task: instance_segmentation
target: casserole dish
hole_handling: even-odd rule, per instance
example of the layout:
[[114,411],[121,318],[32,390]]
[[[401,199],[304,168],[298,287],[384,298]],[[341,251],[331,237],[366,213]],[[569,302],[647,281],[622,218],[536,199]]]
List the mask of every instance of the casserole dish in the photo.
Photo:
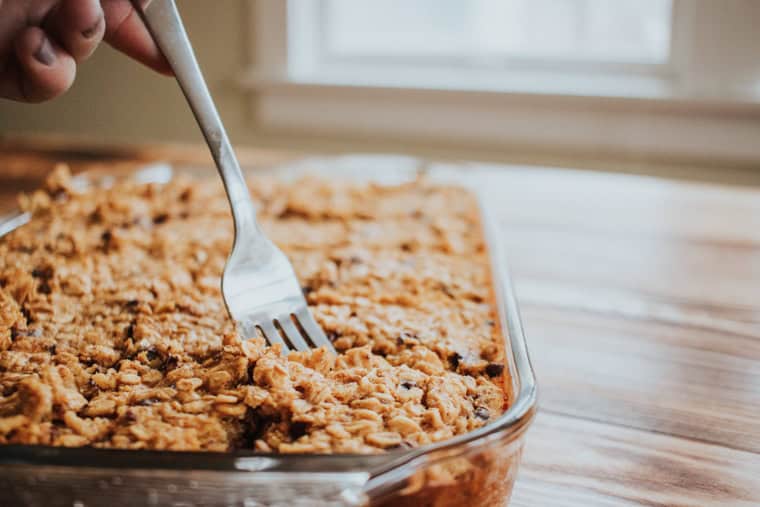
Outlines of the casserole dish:
[[[535,381],[528,357],[517,306],[486,201],[480,212],[490,256],[492,285],[499,320],[497,324],[504,339],[508,375],[504,375],[510,405],[508,410],[485,426],[450,439],[411,449],[402,449],[374,455],[273,454],[237,451],[227,453],[117,450],[14,445],[0,447],[0,492],[10,505],[287,505],[505,505],[514,483],[526,430],[535,412]],[[455,168],[423,166],[411,159],[379,157],[345,157],[322,160],[309,159],[285,167],[266,169],[285,179],[313,172],[324,178],[349,178],[391,185],[413,179],[423,170],[431,181],[467,185],[465,174]],[[169,167],[159,165],[128,175],[105,170],[75,177],[75,185],[109,186],[118,178],[128,177],[147,182],[164,182],[173,176]],[[24,223],[25,215],[16,215],[0,224],[0,235]],[[191,173],[199,171],[188,168],[181,171]]]

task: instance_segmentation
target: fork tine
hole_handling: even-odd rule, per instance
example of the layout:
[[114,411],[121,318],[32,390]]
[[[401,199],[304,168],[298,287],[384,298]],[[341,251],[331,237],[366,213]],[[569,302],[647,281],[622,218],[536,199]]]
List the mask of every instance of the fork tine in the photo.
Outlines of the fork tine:
[[282,347],[282,353],[285,354],[289,351],[289,347],[285,342],[271,320],[265,319],[267,320],[263,320],[258,324],[261,329],[263,333],[265,338],[270,345],[280,344]]
[[309,346],[291,319],[290,314],[279,317],[277,321],[290,342],[297,351],[304,351],[309,349]]
[[257,324],[249,319],[246,319],[238,323],[238,329],[242,337],[247,340],[258,336],[259,332],[257,328]]
[[295,313],[295,315],[305,332],[316,347],[326,346],[330,351],[335,352],[333,345],[327,338],[319,325],[314,320],[308,308],[303,308]]

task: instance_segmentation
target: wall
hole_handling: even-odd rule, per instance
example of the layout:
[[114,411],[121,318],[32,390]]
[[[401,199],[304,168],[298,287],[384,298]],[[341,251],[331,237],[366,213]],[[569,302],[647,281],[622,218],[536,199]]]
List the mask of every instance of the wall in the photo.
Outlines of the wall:
[[[103,44],[91,59],[81,65],[74,87],[64,96],[48,103],[37,105],[20,104],[0,99],[0,134],[25,132],[40,133],[62,133],[91,136],[106,141],[175,141],[202,142],[201,137],[185,102],[174,80],[155,74]],[[179,0],[178,4],[210,87],[231,136],[240,141],[247,112],[243,96],[230,84],[246,59],[246,47],[243,18],[247,10],[246,0],[214,0],[213,7],[211,2],[192,0]]]

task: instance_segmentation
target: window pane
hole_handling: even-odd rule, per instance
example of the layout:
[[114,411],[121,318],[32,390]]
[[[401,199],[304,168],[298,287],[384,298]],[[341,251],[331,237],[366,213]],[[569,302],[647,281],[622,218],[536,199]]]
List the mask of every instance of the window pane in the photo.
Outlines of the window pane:
[[671,0],[347,0],[324,0],[324,27],[327,53],[336,56],[408,56],[507,57],[536,60],[568,60],[661,63],[668,61],[670,49],[671,15]]

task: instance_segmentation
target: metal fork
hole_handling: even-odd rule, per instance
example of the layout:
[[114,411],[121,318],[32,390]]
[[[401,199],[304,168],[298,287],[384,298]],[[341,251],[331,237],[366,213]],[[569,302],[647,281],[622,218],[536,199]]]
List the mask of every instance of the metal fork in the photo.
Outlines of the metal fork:
[[227,261],[222,278],[222,292],[227,309],[245,338],[253,338],[260,331],[270,345],[281,344],[284,354],[293,349],[300,351],[322,346],[334,351],[332,345],[310,313],[301,288],[291,264],[283,252],[266,237],[257,222],[255,209],[238,162],[201,72],[177,9],[174,0],[133,0],[133,4],[142,17],[151,34],[168,61],[203,133],[224,184],[234,220],[235,236],[232,251]]

